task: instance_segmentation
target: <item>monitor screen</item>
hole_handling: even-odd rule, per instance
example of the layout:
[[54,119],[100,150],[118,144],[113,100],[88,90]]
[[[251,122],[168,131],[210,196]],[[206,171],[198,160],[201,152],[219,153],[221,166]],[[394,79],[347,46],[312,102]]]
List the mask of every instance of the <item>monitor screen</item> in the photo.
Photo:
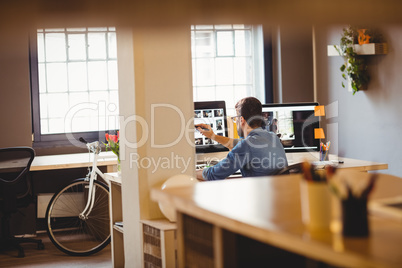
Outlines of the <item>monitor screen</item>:
[[[220,135],[228,137],[227,123],[226,118],[226,107],[224,101],[207,101],[203,102],[194,102],[194,124],[198,124],[202,123],[210,125],[212,129],[216,135]],[[200,132],[196,130],[195,133],[195,143],[196,153],[204,153],[213,152],[228,151],[228,149],[222,145],[214,141],[203,136]]]
[[319,117],[314,115],[314,110],[318,103],[286,103],[284,104],[263,104],[262,111],[266,129],[276,133],[280,139],[284,147],[286,152],[296,152],[313,150],[318,152],[319,148],[319,139],[315,139],[314,134],[314,129],[319,127]]

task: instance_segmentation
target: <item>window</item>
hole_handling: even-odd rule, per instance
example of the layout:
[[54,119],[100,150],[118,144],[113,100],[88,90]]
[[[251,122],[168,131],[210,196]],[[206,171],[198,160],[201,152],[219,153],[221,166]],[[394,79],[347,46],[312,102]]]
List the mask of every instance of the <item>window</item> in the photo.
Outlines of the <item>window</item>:
[[117,59],[116,34],[114,26],[103,28],[73,28],[51,29],[38,29],[34,39],[31,43],[31,66],[34,136],[34,142],[67,140],[69,136],[65,133],[96,139],[104,137],[104,131],[112,129],[118,129],[118,116],[119,112],[118,101]]
[[192,47],[193,85],[194,97],[194,101],[203,101],[224,100],[226,104],[228,115],[235,115],[234,104],[243,97],[252,96],[259,98],[264,103],[265,100],[263,48],[262,26],[240,25],[234,25],[197,25],[191,27]]

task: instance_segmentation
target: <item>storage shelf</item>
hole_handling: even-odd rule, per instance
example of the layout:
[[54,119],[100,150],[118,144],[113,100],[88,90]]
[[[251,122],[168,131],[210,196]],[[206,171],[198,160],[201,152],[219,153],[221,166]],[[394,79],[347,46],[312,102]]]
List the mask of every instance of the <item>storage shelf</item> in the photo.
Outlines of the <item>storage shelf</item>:
[[161,219],[159,220],[141,220],[143,232],[143,243],[144,263],[143,267],[166,268],[173,267],[177,267],[176,252],[176,224],[172,223],[165,219]]
[[113,228],[117,231],[121,233],[124,233],[123,227],[116,225],[114,225]]
[[[370,44],[357,45],[359,44],[353,45],[354,49],[355,52],[359,55],[383,55],[388,53],[388,47],[387,43],[368,43]],[[336,48],[335,47],[339,48],[339,46],[337,45],[328,45],[327,50],[328,57],[329,56],[340,56]]]
[[108,184],[110,192],[109,198],[109,208],[111,217],[110,220],[110,226],[112,227],[111,238],[111,243],[112,263],[114,268],[124,267],[124,239],[123,234],[124,230],[122,224],[123,226],[122,200],[121,177],[118,173],[105,173],[105,179]]

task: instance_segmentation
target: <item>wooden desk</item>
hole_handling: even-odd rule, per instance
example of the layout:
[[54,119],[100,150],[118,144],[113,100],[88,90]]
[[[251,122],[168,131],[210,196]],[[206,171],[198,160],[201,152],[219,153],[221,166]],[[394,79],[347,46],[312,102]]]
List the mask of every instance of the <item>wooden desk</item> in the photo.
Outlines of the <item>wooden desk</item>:
[[[338,161],[344,162],[342,164],[338,164],[338,168],[353,169],[353,170],[362,171],[379,170],[388,169],[388,164],[383,163],[379,163],[371,161],[360,160],[342,157],[339,157],[335,155],[329,155],[329,160]],[[319,157],[319,152],[298,152],[296,153],[286,153],[287,159],[289,164],[293,164],[301,162],[305,160],[310,161],[318,161]],[[197,161],[205,161],[216,160],[218,161],[227,156],[227,152],[218,152],[220,153],[197,154]]]
[[[63,169],[76,168],[92,166],[93,158],[93,154],[85,153],[78,153],[76,154],[64,154],[58,155],[36,156],[34,159],[31,166],[31,171],[39,171],[48,170]],[[107,172],[113,172],[113,166],[117,165],[117,158],[112,151],[106,152],[101,152],[98,158],[98,166],[107,166]]]
[[[31,165],[30,171],[33,171],[33,178],[35,185],[35,193],[38,197],[37,208],[37,218],[44,218],[48,204],[55,191],[57,191],[61,186],[65,185],[74,179],[85,177],[87,171],[84,169],[92,165],[93,161],[93,153],[77,153],[75,154],[47,155],[45,156],[36,156]],[[112,151],[107,152],[101,152],[98,158],[98,167],[107,167],[102,171],[107,172],[117,172],[117,158]],[[56,176],[57,180],[54,179]]]
[[[300,192],[299,182],[301,175],[289,175],[254,178],[246,178],[239,180],[228,180],[208,182],[201,182],[191,186],[161,190],[156,188],[151,191],[151,199],[172,204],[178,211],[178,239],[179,267],[191,266],[195,260],[201,267],[210,265],[210,267],[251,267],[250,262],[255,261],[253,265],[274,262],[277,252],[269,256],[269,249],[283,250],[279,255],[285,257],[278,262],[295,260],[293,267],[305,266],[304,262],[313,260],[342,267],[402,267],[402,255],[399,248],[402,243],[402,226],[401,222],[372,215],[369,219],[371,235],[367,238],[345,238],[338,233],[326,232],[312,233],[303,224],[301,218]],[[381,175],[372,194],[373,199],[402,194],[402,179],[389,175]]]
[[[379,170],[388,169],[388,164],[370,161],[354,159],[350,158],[340,157],[336,155],[329,155],[329,160],[335,162],[344,162],[339,164],[338,163],[338,168],[355,170],[358,171],[366,171]],[[299,163],[305,160],[310,161],[318,161],[319,157],[319,152],[301,152],[297,153],[288,153],[286,154],[289,164]]]
[[[16,234],[30,234],[36,231],[36,219],[45,219],[45,213],[49,202],[55,191],[66,185],[74,179],[85,177],[87,173],[86,168],[92,166],[93,158],[93,154],[85,153],[79,153],[77,154],[64,154],[58,155],[36,156],[33,161],[30,168],[34,189],[34,193],[37,197],[37,202],[36,206],[29,206],[26,210],[22,212],[28,216],[18,220]],[[112,151],[101,152],[98,158],[98,167],[105,167],[101,171],[108,172],[114,172],[117,168],[117,158]],[[9,172],[18,167],[19,168],[26,166],[26,160],[21,161],[13,160],[11,161],[0,161],[0,172]],[[19,223],[24,222],[24,224]]]

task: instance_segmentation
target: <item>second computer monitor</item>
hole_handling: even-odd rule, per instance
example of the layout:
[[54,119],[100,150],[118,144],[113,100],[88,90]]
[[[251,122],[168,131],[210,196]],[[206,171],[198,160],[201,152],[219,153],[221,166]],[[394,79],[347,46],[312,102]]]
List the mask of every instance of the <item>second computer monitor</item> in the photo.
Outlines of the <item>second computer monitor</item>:
[[[224,101],[206,101],[204,102],[194,102],[194,123],[198,124],[202,123],[210,125],[215,134],[223,136],[228,137],[227,123],[226,118],[226,106]],[[212,140],[207,138],[197,131],[195,133],[195,145],[197,153],[204,153],[224,151],[228,151],[228,149],[222,145]]]
[[319,128],[319,117],[314,115],[314,111],[318,103],[287,103],[283,104],[263,104],[263,115],[266,129],[277,134],[281,141],[284,147],[286,152],[294,152],[307,151],[311,150],[315,151],[319,150],[319,140],[314,138],[314,129]]

